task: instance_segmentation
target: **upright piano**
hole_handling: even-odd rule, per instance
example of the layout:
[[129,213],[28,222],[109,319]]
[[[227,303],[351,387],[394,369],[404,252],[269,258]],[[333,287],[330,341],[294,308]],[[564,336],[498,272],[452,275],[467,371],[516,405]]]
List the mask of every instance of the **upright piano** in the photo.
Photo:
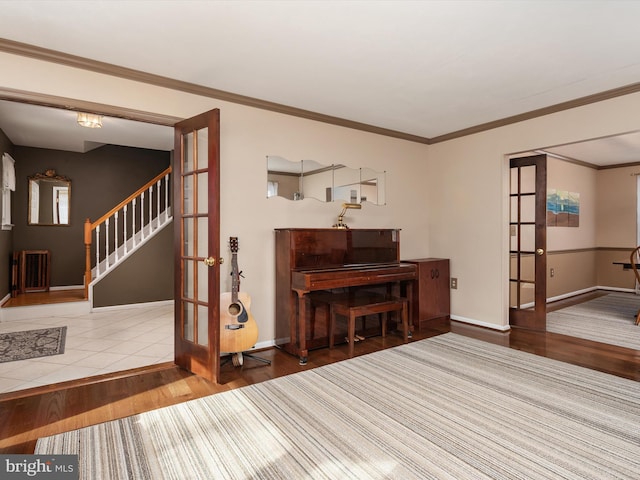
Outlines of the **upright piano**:
[[387,287],[399,295],[401,283],[407,282],[407,295],[411,295],[411,282],[417,278],[417,265],[400,262],[400,229],[314,229],[292,228],[275,230],[276,242],[276,322],[288,322],[289,342],[281,346],[287,352],[299,356],[301,365],[307,363],[308,349],[327,345],[328,339],[322,336],[322,327],[310,318],[310,293],[321,292],[331,295],[338,290],[367,286]]

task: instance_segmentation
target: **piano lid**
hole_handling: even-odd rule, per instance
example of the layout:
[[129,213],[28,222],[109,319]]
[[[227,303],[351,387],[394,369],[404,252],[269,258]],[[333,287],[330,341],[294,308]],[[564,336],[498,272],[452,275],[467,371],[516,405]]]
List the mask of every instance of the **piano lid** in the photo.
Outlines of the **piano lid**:
[[289,247],[292,257],[291,270],[308,269],[320,269],[337,267],[399,263],[400,255],[399,229],[276,229],[277,234],[289,235]]

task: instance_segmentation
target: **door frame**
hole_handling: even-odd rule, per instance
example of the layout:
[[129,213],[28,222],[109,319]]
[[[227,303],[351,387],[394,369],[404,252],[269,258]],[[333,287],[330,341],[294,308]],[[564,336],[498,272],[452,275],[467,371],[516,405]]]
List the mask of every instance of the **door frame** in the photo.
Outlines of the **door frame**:
[[[184,119],[176,116],[132,109],[118,105],[113,105],[82,100],[69,97],[61,97],[40,92],[11,89],[0,87],[0,100],[22,103],[47,108],[54,108],[73,111],[88,111],[96,114],[169,127],[174,128],[174,138],[175,136],[175,126]],[[217,250],[219,254],[219,206],[220,202],[219,189],[219,150],[218,152],[218,171],[216,177],[218,183],[217,194],[214,201],[217,202],[217,231],[214,237],[218,245]],[[174,237],[174,252],[179,246]],[[175,171],[172,185],[175,193]],[[219,293],[215,296],[217,306],[219,301]],[[219,355],[217,355],[218,367],[213,369],[219,371]],[[219,268],[217,268],[218,273],[216,277],[219,281]],[[219,283],[216,290],[219,292]],[[149,365],[150,369],[155,365]],[[175,160],[175,149],[173,153]]]

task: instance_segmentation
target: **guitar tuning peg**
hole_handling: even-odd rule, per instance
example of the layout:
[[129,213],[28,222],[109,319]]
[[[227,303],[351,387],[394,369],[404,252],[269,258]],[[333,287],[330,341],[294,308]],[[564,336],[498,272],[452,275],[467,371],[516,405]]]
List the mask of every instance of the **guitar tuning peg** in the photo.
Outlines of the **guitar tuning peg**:
[[245,278],[243,274],[242,275],[242,271],[241,270],[238,274],[240,277]]

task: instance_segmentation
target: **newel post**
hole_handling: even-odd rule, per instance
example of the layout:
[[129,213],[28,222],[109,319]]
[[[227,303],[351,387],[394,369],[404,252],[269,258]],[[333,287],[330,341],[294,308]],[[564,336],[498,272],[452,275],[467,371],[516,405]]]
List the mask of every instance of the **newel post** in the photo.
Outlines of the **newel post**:
[[87,218],[84,224],[84,233],[85,255],[85,263],[84,294],[85,298],[89,298],[88,297],[89,284],[91,280],[91,260],[90,258],[91,252],[92,234],[91,236],[92,229],[91,220]]

